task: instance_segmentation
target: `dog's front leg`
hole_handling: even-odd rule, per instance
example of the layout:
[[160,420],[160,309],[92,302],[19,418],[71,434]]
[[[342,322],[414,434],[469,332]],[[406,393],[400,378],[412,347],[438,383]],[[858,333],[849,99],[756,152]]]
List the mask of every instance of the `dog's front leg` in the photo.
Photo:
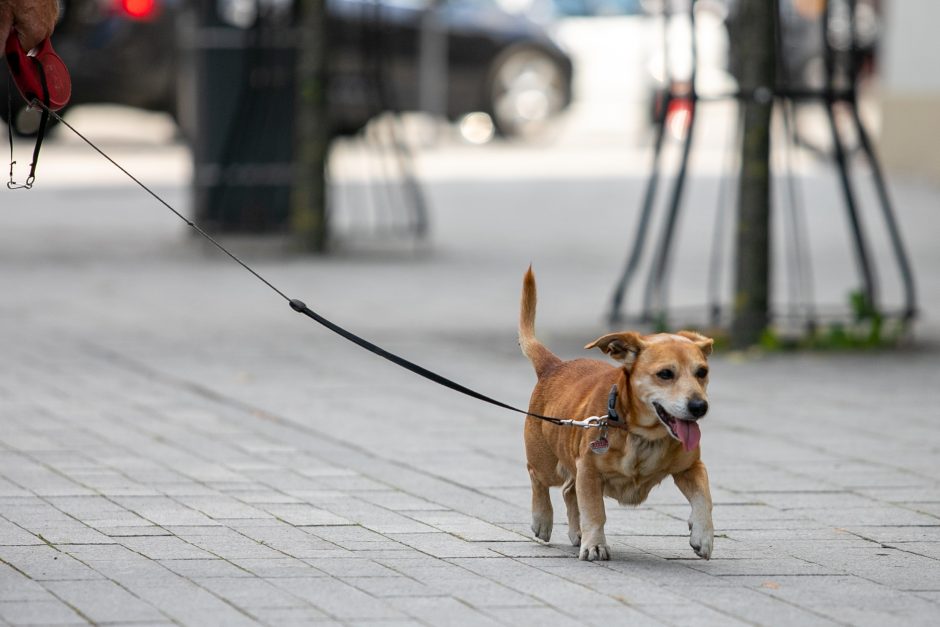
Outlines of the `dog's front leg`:
[[684,471],[673,475],[676,485],[688,500],[691,506],[691,515],[689,520],[690,536],[690,544],[697,555],[705,559],[709,559],[712,553],[714,533],[712,518],[712,503],[706,466],[698,459],[691,467]]
[[586,561],[605,560],[610,560],[610,549],[607,544],[604,528],[606,520],[606,514],[603,499],[603,482],[602,478],[595,468],[583,457],[577,461],[576,492],[577,503],[580,514],[581,538],[579,558]]

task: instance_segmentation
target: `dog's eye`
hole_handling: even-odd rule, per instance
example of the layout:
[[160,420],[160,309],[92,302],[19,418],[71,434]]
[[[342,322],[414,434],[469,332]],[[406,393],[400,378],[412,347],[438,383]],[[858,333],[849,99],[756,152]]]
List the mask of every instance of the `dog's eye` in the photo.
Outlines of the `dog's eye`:
[[696,377],[702,379],[708,376],[708,369],[703,367],[697,370],[695,374]]
[[674,378],[674,374],[672,370],[668,369],[662,369],[656,373],[657,377],[663,380],[670,380]]

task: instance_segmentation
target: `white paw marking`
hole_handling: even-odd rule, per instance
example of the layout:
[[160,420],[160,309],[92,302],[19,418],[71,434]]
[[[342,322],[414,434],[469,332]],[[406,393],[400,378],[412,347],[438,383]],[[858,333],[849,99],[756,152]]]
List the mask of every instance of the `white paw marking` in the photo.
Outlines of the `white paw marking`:
[[698,556],[704,559],[710,559],[712,552],[714,540],[714,532],[711,520],[704,517],[697,519],[690,519],[689,524],[691,530],[690,537],[690,545]]
[[580,531],[568,530],[568,536],[570,541],[573,546],[579,546],[581,543],[581,535]]
[[552,532],[553,521],[550,515],[545,515],[533,514],[533,520],[531,528],[536,538],[546,543],[550,540]]
[[605,561],[610,559],[610,547],[606,544],[588,544],[584,543],[581,547],[579,554],[579,559],[586,561]]

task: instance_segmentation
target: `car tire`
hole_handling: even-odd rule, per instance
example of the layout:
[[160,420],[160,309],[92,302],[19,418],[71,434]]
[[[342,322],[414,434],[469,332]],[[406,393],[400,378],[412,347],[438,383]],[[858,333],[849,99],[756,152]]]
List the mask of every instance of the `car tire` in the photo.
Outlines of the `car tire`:
[[518,47],[507,50],[494,62],[490,77],[489,92],[490,96],[489,111],[498,134],[509,137],[530,137],[538,134],[546,128],[552,119],[566,107],[570,99],[569,88],[569,79],[563,67],[553,58],[539,49],[530,47]]

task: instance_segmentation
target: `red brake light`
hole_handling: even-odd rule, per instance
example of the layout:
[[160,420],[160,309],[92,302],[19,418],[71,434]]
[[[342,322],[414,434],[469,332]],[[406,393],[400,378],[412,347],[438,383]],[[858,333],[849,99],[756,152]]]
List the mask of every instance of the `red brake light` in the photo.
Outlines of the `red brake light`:
[[157,8],[157,0],[119,0],[120,6],[124,13],[133,19],[142,20],[147,20],[156,16]]

